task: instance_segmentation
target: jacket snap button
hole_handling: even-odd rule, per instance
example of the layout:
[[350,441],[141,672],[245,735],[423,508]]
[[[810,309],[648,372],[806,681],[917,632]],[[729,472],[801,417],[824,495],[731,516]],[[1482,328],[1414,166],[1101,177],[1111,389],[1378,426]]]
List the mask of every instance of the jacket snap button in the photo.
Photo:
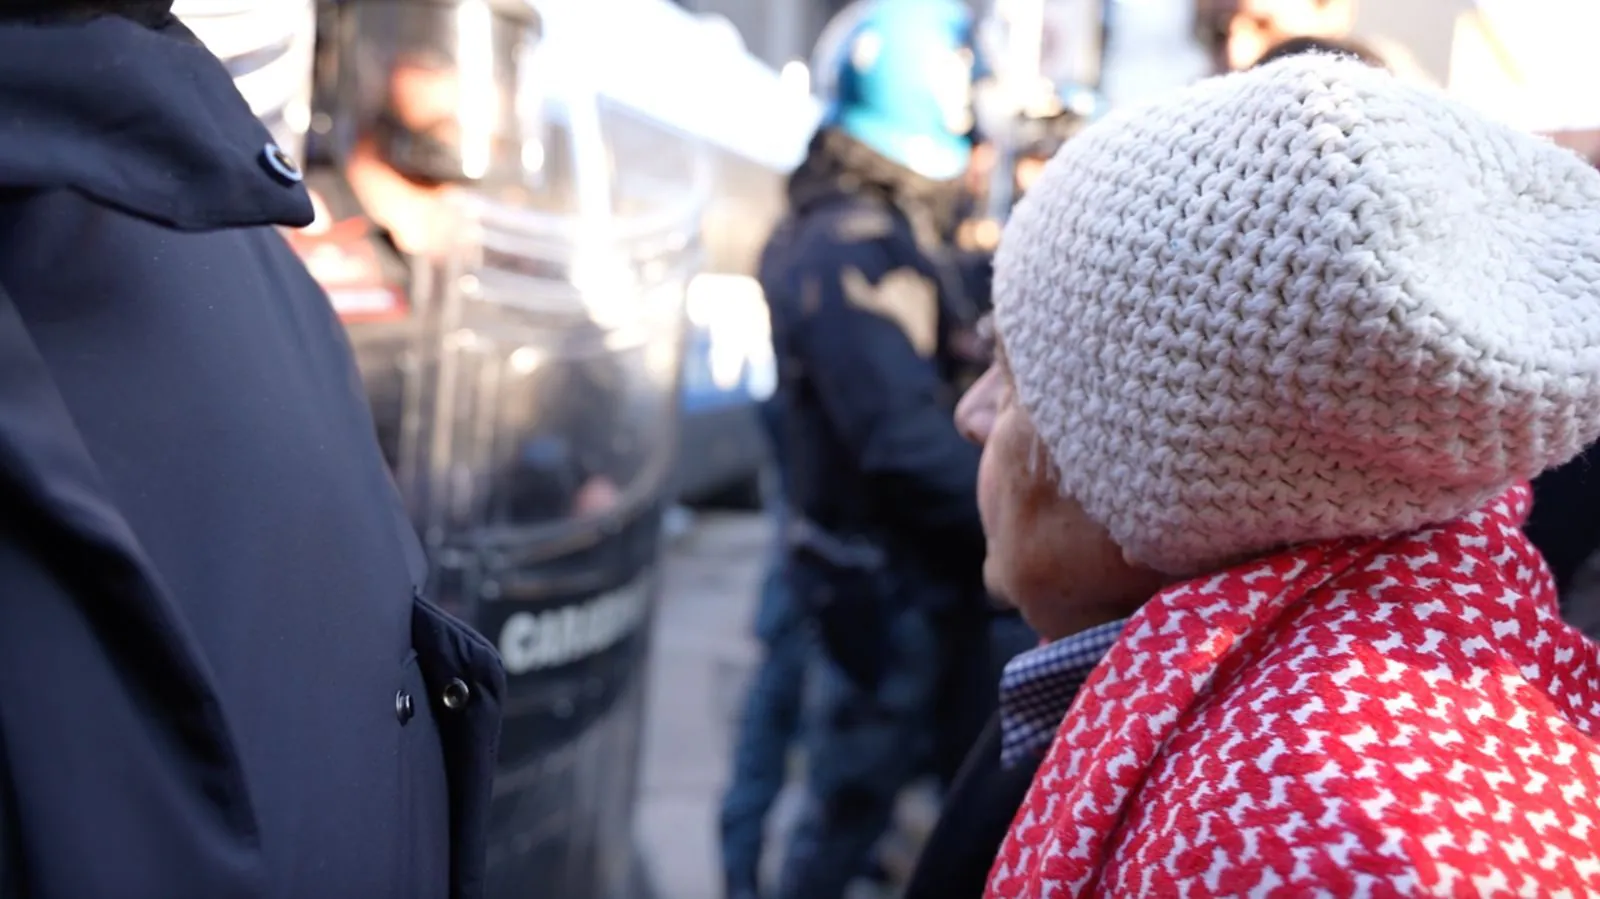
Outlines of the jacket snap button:
[[298,184],[303,180],[303,173],[293,158],[275,143],[268,143],[263,149],[260,157],[262,165],[276,180],[287,186]]
[[414,704],[411,695],[404,690],[399,690],[395,697],[395,711],[397,718],[402,726],[408,723],[414,715]]
[[464,681],[458,678],[453,678],[448,682],[443,691],[442,699],[445,706],[451,710],[458,710],[465,706],[470,698],[470,689]]

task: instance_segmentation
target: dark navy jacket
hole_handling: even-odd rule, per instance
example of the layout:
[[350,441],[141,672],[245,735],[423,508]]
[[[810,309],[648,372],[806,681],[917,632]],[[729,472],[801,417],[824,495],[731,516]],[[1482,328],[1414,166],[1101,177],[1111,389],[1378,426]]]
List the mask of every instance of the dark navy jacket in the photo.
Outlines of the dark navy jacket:
[[928,227],[921,233],[898,192],[909,179],[883,161],[834,132],[823,131],[814,142],[808,160],[790,179],[791,213],[772,235],[761,261],[761,280],[769,303],[784,406],[785,491],[794,507],[817,525],[841,536],[866,538],[885,547],[896,566],[922,585],[916,592],[940,601],[983,596],[979,579],[985,545],[975,499],[979,450],[960,436],[952,420],[954,400],[947,347],[963,301],[959,272],[929,255]]
[[1534,504],[1524,531],[1546,559],[1560,594],[1565,619],[1594,639],[1600,640],[1600,591],[1595,582],[1596,557],[1600,554],[1600,473],[1595,470],[1600,463],[1600,445],[1595,445],[1563,466],[1543,473],[1532,481]]
[[310,204],[292,169],[274,174],[263,153],[269,140],[219,63],[171,20],[159,29],[108,16],[80,24],[0,25],[0,537],[0,738],[7,820],[6,870],[33,899],[344,899],[476,895],[503,676],[491,646],[416,597],[425,566],[384,467],[347,343],[329,304],[273,226],[309,222]]

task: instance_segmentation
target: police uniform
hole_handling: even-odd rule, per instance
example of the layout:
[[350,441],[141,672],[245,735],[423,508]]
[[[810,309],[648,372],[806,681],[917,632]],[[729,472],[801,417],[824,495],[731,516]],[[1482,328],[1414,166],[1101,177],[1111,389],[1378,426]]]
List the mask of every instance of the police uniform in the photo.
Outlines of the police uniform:
[[[986,613],[979,579],[985,544],[975,502],[978,451],[954,430],[947,344],[961,309],[953,278],[932,251],[926,215],[946,197],[941,188],[884,159],[837,130],[824,129],[790,182],[791,215],[778,227],[763,256],[760,276],[770,304],[784,409],[785,483],[803,539],[791,537],[789,567],[795,596],[819,621],[829,658],[810,673],[806,694],[807,804],[792,839],[779,894],[790,898],[837,896],[884,832],[900,788],[931,766],[939,724],[938,703],[953,634],[981,633]],[[842,558],[877,560],[846,564]]]
[[[775,544],[761,588],[754,624],[754,632],[764,650],[747,689],[733,747],[732,769],[719,814],[720,845],[727,899],[754,899],[759,893],[759,871],[764,841],[766,817],[786,782],[790,752],[799,737],[805,676],[814,656],[815,644],[804,612],[790,587],[786,550]],[[769,438],[776,466],[781,472],[785,458],[781,401],[771,399],[761,406],[762,423]],[[788,517],[788,504],[780,486],[767,508],[780,530]]]

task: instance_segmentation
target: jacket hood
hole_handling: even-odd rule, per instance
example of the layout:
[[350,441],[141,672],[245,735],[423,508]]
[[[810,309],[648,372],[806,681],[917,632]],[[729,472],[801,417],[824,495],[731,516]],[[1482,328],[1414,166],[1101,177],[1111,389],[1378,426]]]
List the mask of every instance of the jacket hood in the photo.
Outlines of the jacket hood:
[[277,224],[303,226],[314,218],[308,195],[298,180],[272,171],[267,158],[272,139],[235,88],[226,68],[185,28],[169,16],[153,28],[118,15],[36,24],[8,20],[0,23],[0,120],[8,125],[0,134],[0,190],[69,189],[134,215],[185,230]]

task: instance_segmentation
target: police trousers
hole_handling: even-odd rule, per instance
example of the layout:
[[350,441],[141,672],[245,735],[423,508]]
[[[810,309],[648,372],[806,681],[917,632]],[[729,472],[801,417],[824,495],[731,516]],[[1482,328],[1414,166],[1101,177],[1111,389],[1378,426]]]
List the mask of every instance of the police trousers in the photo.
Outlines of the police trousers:
[[807,678],[802,739],[807,753],[807,781],[801,814],[791,838],[777,892],[780,899],[839,899],[850,881],[863,867],[891,822],[898,795],[907,784],[928,769],[934,746],[943,649],[934,621],[926,610],[910,609],[896,613],[889,626],[884,675],[873,691],[862,690],[822,653],[815,655]]
[[731,777],[720,810],[720,839],[724,878],[729,888],[756,889],[764,839],[766,818],[787,780],[789,752],[799,737],[806,672],[812,658],[817,655],[809,622],[798,613],[781,558],[771,566],[763,584],[756,629],[764,645],[764,654],[748,687],[733,749]]

